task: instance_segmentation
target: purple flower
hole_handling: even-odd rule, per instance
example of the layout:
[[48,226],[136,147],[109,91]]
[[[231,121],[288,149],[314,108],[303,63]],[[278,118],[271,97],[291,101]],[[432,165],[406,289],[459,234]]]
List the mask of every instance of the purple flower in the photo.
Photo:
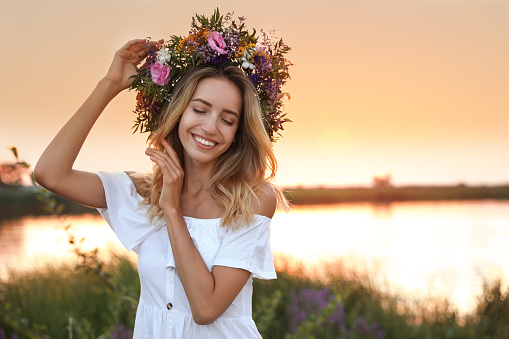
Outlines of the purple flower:
[[225,63],[229,60],[228,59],[226,55],[220,55],[216,57],[211,57],[209,61],[210,63],[220,65]]
[[291,299],[288,310],[291,315],[291,331],[295,332],[299,326],[311,316],[313,315],[318,316],[322,311],[326,307],[332,302],[337,304],[335,305],[337,311],[332,314],[323,322],[322,326],[331,328],[342,325],[344,320],[344,309],[342,304],[335,301],[335,297],[327,287],[319,290],[304,288],[298,292],[294,291],[291,291]]
[[263,79],[262,78],[259,74],[249,74],[249,76],[248,76],[251,82],[255,87],[261,83]]
[[375,322],[376,323],[369,324],[366,319],[362,317],[358,317],[355,321],[354,326],[354,332],[363,336],[363,337],[376,338],[382,339],[385,338],[386,334],[380,327],[380,324]]
[[117,327],[111,334],[107,339],[131,339],[133,335],[132,331],[123,324],[121,324],[117,326]]
[[264,55],[255,55],[254,58],[254,62],[260,70],[261,72],[266,73],[270,72],[272,68],[272,64],[269,58],[268,60]]

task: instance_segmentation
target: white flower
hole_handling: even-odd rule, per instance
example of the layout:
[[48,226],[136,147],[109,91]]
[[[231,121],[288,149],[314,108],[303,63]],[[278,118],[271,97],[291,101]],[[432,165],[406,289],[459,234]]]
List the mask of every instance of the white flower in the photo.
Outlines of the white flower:
[[168,66],[171,60],[171,53],[167,50],[163,48],[156,52],[157,58],[157,60],[161,62],[163,65]]
[[244,57],[241,58],[242,64],[242,68],[246,69],[250,68],[249,69],[253,70],[255,67],[255,65],[251,63]]
[[252,47],[250,48],[248,48],[244,49],[243,57],[249,59],[251,58],[253,53],[256,49]]
[[243,56],[241,59],[242,63],[241,67],[245,69],[249,69],[253,70],[255,67],[255,65],[249,62],[249,60],[252,56],[252,52],[256,49],[252,48],[249,48],[251,49],[246,48],[244,51]]

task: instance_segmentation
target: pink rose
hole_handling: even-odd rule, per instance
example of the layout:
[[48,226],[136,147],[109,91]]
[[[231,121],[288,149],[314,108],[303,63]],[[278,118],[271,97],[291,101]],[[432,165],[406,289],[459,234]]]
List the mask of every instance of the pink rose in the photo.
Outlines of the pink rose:
[[164,66],[160,61],[156,61],[155,63],[150,65],[150,70],[152,81],[156,84],[160,86],[164,86],[168,84],[170,79],[170,75],[171,67],[169,66]]
[[223,49],[227,46],[223,38],[219,32],[215,31],[211,31],[208,35],[208,38],[207,38],[209,46],[215,51],[220,54],[225,54],[228,52],[227,51]]

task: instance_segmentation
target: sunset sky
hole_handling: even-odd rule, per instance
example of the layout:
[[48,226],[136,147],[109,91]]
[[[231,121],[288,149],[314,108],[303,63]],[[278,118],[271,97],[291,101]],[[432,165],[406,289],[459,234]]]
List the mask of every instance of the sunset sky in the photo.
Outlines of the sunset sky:
[[[391,173],[395,184],[488,184],[509,183],[509,4],[506,0],[420,0],[210,1],[108,0],[68,1],[2,0],[0,7],[0,59],[2,67],[0,86],[0,162],[13,160],[7,148],[16,144],[25,160],[34,164],[54,135],[85,99],[106,72],[115,51],[129,39],[150,37],[156,39],[188,34],[191,18],[196,13],[209,16],[217,5],[223,14],[234,11],[236,16],[245,16],[248,28],[273,30],[293,48],[288,57],[294,64],[286,90],[292,95],[286,103],[286,112],[293,123],[287,124],[282,139],[274,146],[280,164],[276,183],[285,186],[334,186],[369,185],[373,176]],[[130,134],[134,119],[135,92],[120,93],[105,111],[90,135],[76,163],[76,168],[87,170],[150,170],[151,164],[144,154],[146,135]]]

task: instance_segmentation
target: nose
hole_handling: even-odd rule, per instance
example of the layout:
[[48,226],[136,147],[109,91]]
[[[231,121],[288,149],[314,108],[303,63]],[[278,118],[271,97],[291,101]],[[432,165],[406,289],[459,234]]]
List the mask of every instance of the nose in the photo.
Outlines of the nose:
[[218,130],[217,127],[217,117],[213,114],[209,114],[201,126],[203,131],[210,135],[216,134]]

